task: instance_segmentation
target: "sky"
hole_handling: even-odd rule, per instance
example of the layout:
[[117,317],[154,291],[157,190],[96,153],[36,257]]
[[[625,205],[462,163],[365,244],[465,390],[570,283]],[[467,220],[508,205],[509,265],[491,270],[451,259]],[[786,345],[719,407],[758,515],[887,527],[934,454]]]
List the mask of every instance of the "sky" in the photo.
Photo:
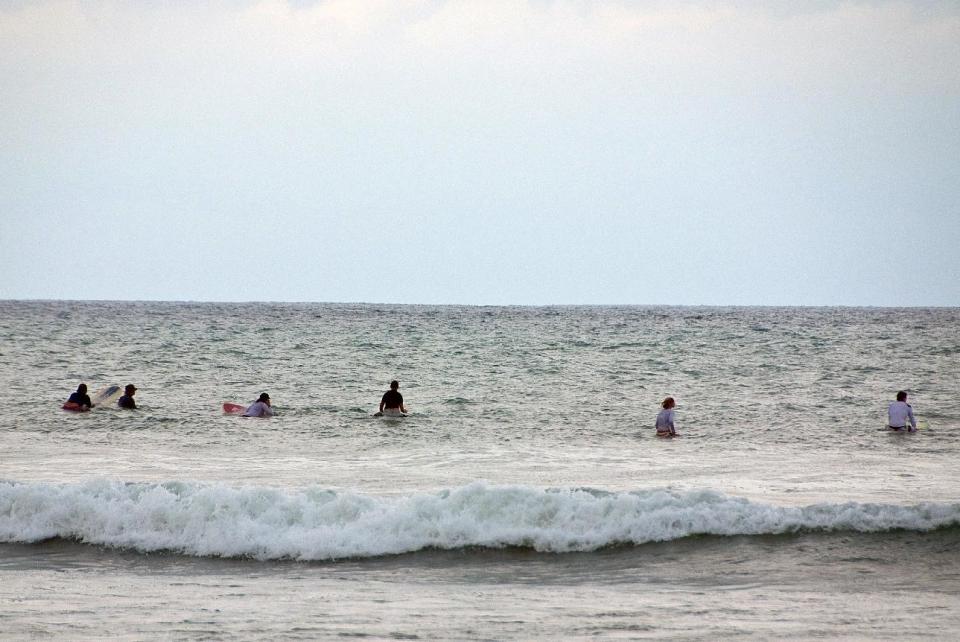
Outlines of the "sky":
[[0,299],[59,299],[352,302],[503,305],[590,304],[960,306],[960,2],[831,2],[520,0],[235,0],[189,1],[0,0]]

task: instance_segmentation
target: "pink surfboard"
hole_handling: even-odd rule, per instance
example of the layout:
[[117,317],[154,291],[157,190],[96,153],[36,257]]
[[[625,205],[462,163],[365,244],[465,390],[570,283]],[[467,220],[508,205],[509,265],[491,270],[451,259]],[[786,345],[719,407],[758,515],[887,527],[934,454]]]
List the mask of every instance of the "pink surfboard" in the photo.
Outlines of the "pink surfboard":
[[236,415],[241,414],[245,411],[247,406],[231,403],[224,403],[222,406],[224,413],[229,414]]

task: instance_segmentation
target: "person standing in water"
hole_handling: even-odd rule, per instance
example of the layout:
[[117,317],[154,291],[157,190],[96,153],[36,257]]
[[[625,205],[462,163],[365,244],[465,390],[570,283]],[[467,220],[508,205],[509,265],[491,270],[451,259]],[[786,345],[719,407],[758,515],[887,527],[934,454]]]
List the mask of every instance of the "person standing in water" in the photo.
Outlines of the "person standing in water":
[[389,415],[403,415],[407,414],[402,395],[398,392],[399,382],[395,380],[390,382],[390,390],[384,393],[380,402],[379,407],[378,416],[386,414]]
[[673,437],[677,436],[674,424],[674,412],[675,402],[672,397],[666,397],[661,405],[662,409],[657,415],[655,427],[657,437]]
[[137,388],[132,384],[126,384],[124,391],[124,395],[118,399],[118,406],[123,409],[136,409],[137,407],[133,398]]
[[[907,402],[907,393],[904,391],[899,391],[896,396],[896,401],[889,404],[888,409],[888,425],[891,430],[900,431],[907,428],[908,432],[912,432],[916,431],[917,423],[913,413],[912,408]],[[909,421],[909,427],[906,425]]]
[[269,395],[266,393],[261,393],[257,401],[250,405],[241,416],[248,417],[270,417],[274,416]]

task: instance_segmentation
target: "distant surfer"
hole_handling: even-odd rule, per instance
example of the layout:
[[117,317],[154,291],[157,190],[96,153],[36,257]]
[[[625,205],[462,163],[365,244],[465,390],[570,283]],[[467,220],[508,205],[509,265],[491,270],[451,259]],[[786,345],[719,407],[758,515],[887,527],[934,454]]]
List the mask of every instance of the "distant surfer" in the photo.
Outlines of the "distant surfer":
[[257,401],[250,405],[241,416],[248,417],[270,417],[274,416],[269,395],[266,393],[261,393]]
[[891,430],[900,431],[907,429],[909,433],[916,431],[917,423],[913,413],[912,408],[907,402],[907,392],[903,391],[899,391],[896,396],[896,401],[889,404],[888,409],[888,425]]
[[67,410],[82,411],[88,411],[95,406],[87,393],[87,387],[85,383],[80,383],[75,393],[71,394],[67,402],[63,405],[63,409]]
[[674,414],[675,400],[671,397],[666,397],[661,405],[662,409],[659,412],[656,419],[656,433],[657,437],[673,437],[677,436],[674,424]]
[[407,411],[404,405],[402,395],[398,392],[399,385],[399,381],[393,380],[390,384],[390,389],[384,393],[380,402],[377,416],[399,416],[406,415]]
[[124,389],[124,394],[118,400],[118,406],[123,409],[136,409],[137,407],[133,397],[137,389],[133,384],[127,384]]

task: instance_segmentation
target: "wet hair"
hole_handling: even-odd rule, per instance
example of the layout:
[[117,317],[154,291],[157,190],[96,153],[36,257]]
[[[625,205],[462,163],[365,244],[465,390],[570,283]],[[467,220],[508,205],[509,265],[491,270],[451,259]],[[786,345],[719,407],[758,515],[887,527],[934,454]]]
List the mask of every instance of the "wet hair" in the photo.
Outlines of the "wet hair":
[[896,396],[896,400],[899,401],[906,401],[907,397],[907,392],[903,391],[899,391]]
[[268,401],[270,398],[268,394],[264,392],[263,394],[262,392],[257,400],[261,402]]
[[663,401],[661,405],[665,409],[673,408],[675,406],[675,402],[673,398],[672,397],[668,397],[663,400]]
[[399,382],[395,380],[393,380],[392,382],[391,380],[390,387],[391,389],[395,389],[399,387]]
[[86,394],[87,392],[87,385],[84,383],[80,383],[76,391],[80,394]]

